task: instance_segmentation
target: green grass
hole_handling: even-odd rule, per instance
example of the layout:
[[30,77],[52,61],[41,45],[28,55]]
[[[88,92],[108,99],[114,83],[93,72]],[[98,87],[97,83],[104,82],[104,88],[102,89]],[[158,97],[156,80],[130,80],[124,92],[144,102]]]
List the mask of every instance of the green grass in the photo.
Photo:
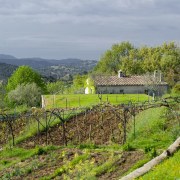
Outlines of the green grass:
[[176,180],[180,179],[180,151],[179,151],[175,153],[174,156],[167,159],[160,164],[155,167],[150,171],[146,174],[140,178],[138,179],[143,180],[149,180],[164,179],[173,180],[178,179]]
[[[37,134],[38,132],[38,127],[37,123],[38,124],[36,120],[34,120],[33,122],[32,120],[30,127],[28,124],[22,133],[17,137],[15,139],[15,144],[18,144],[27,139]],[[41,119],[41,123],[39,127],[39,131],[41,132],[45,130],[46,126],[46,121],[45,119]],[[56,118],[51,124],[51,127],[61,122],[60,121],[60,120]]]
[[57,149],[60,147],[52,146],[47,146],[45,147],[37,146],[33,149],[27,149],[15,147],[13,149],[9,149],[7,148],[2,151],[0,151],[0,171],[13,165],[23,161],[33,156],[38,155],[46,154],[50,151],[52,151]]
[[135,139],[134,136],[134,132],[133,123],[128,135],[128,139],[127,143],[130,143],[133,147],[142,149],[149,148],[154,148],[163,149],[167,147],[176,139],[178,135],[176,132],[179,128],[177,125],[176,119],[172,119],[171,122],[168,121],[166,115],[165,116],[167,109],[164,107],[157,107],[159,108],[154,108],[146,110],[138,114],[135,119]]
[[35,149],[31,149],[27,150],[22,148],[15,148],[11,149],[6,149],[0,152],[0,170],[1,170],[8,167],[12,166],[12,165],[24,160],[34,155],[35,155],[37,150]]
[[89,169],[89,173],[88,171],[83,177],[82,175],[80,178],[85,180],[86,179],[97,179],[97,177],[104,173],[114,171],[116,167],[114,166],[116,165],[114,165],[118,158],[119,159],[120,157],[117,158],[115,155],[115,157],[113,156],[108,159],[107,160],[107,161],[100,165],[92,167],[92,169]]
[[[136,102],[140,102],[147,101],[148,99],[148,95],[142,94],[102,94],[102,100],[100,100],[97,94],[92,94],[88,95],[84,94],[72,94],[68,95],[55,95],[55,98],[54,95],[45,95],[45,100],[46,108],[60,107],[63,108],[68,107],[66,108],[79,107],[87,107],[98,104],[98,103],[103,102],[110,102],[111,104],[115,104],[128,103],[129,101]],[[149,100],[152,100],[152,97],[149,97]]]
[[[15,138],[15,144],[18,144],[27,139],[37,134],[38,132],[38,123],[34,118],[30,123],[30,125],[27,125],[20,135],[16,137]],[[39,128],[39,132],[42,132],[46,130],[46,126],[46,123],[50,123],[48,124],[50,125],[47,125],[48,128],[49,126],[49,128],[54,126],[61,122],[61,120],[55,116],[48,115],[50,116],[47,118],[47,122],[46,122],[46,119],[41,118],[40,121]],[[76,114],[78,114],[82,112],[82,110],[77,110],[73,111],[68,111],[64,112],[63,116],[61,113],[61,117],[64,118],[65,121],[69,119],[71,117]]]

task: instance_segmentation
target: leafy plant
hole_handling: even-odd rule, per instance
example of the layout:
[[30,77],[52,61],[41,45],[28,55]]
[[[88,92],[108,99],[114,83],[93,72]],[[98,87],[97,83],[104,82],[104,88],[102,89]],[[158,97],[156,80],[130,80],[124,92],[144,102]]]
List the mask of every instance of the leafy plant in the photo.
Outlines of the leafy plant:
[[123,150],[126,151],[132,151],[136,149],[129,143],[127,143],[123,145]]

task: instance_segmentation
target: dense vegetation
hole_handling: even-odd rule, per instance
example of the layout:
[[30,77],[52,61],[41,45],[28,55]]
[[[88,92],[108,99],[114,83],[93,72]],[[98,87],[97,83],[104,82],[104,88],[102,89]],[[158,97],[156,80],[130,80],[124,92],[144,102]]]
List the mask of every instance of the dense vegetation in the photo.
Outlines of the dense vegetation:
[[144,74],[148,72],[153,72],[156,70],[160,70],[164,76],[165,80],[166,81],[172,86],[176,84],[179,80],[180,74],[180,48],[174,43],[173,42],[169,43],[165,43],[160,46],[151,47],[145,46],[140,47],[138,48],[134,47],[131,43],[127,42],[123,42],[119,44],[114,44],[111,49],[107,50],[102,56],[96,67],[94,69],[94,73],[117,74],[117,72],[120,68],[126,75],[143,74]]
[[0,81],[3,80],[3,81],[7,81],[7,80],[17,68],[17,66],[4,63],[0,63]]

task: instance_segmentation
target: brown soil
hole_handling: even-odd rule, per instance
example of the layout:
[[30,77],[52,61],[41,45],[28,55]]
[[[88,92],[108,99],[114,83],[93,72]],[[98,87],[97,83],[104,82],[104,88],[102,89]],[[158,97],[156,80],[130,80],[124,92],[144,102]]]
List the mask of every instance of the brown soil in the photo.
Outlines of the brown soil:
[[[123,136],[123,132],[121,128],[119,128],[119,124],[122,120],[116,116],[116,112],[112,112],[111,109],[107,109],[106,111],[102,113],[100,112],[92,111],[86,114],[86,115],[82,113],[82,114],[75,116],[68,120],[64,125],[64,129],[63,130],[62,124],[57,124],[57,125],[53,127],[49,127],[49,128],[46,132],[42,132],[28,139],[20,144],[19,146],[29,148],[35,147],[37,145],[47,144],[60,145],[71,144],[76,145],[88,142],[92,142],[98,145],[104,144],[108,144],[110,141],[113,142],[120,144],[122,143]],[[62,133],[65,132],[64,134]]]
[[[12,180],[17,179],[38,179],[44,176],[48,176],[52,174],[55,170],[74,158],[75,154],[79,154],[80,155],[84,153],[82,150],[76,149],[69,149],[65,148],[67,149],[55,150],[43,155],[35,156],[17,164],[0,172],[0,177],[3,177],[4,174],[15,172],[15,169],[21,171],[21,174],[17,174],[15,175],[11,178]],[[138,161],[144,157],[143,152],[139,151],[134,151],[124,152],[116,151],[115,154],[117,156],[117,160],[114,165],[115,169],[111,172],[106,172],[98,177],[96,177],[100,180],[113,179],[117,179],[121,176]],[[112,152],[99,152],[92,150],[91,151],[89,160],[94,159],[95,166],[98,166],[104,163],[108,160],[111,153]],[[58,179],[63,179],[63,176],[59,176],[55,178]],[[72,180],[76,177],[71,176]],[[64,157],[62,154],[65,152],[65,153]]]

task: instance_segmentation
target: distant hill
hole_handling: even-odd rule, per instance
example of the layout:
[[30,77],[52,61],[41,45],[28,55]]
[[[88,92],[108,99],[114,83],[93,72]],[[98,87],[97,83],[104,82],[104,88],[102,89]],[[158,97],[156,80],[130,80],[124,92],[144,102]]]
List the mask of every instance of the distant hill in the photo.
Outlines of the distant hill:
[[17,58],[11,55],[1,54],[0,54],[0,59],[15,59]]
[[18,66],[13,65],[4,63],[0,63],[0,80],[5,80],[6,81],[18,67]]
[[28,65],[29,66],[36,70],[42,75],[48,79],[48,77],[50,77],[56,79],[62,78],[70,75],[70,76],[76,74],[82,74],[88,72],[94,68],[95,65],[96,67],[97,61],[95,60],[84,60],[72,58],[59,60],[49,59],[37,58],[39,57],[31,58],[17,58],[11,55],[8,55],[0,54],[0,63],[4,63],[9,64],[16,66]]
[[34,58],[29,58],[15,59],[17,58],[12,59],[8,59],[2,58],[0,56],[0,61],[1,63],[5,63],[14,65],[18,66],[27,65],[35,69],[43,68],[48,67],[54,65],[54,64],[49,62],[45,60],[39,60],[38,58],[38,60]]

